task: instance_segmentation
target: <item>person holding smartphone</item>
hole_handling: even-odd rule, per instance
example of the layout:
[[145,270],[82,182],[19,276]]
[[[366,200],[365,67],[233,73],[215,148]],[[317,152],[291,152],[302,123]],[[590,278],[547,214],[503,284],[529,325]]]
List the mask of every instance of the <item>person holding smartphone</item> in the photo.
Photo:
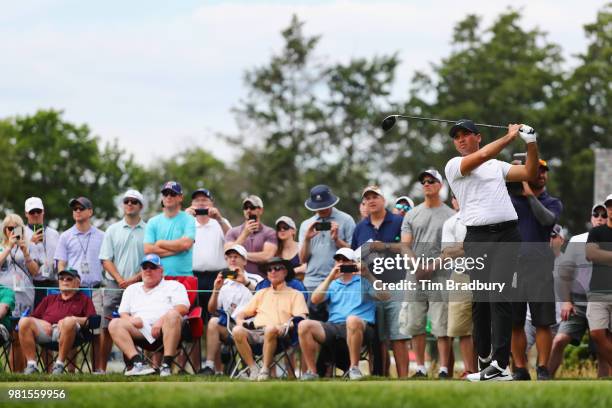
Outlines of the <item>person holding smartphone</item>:
[[[304,280],[304,284],[308,291],[314,290],[326,277],[334,265],[333,256],[339,248],[350,248],[355,223],[352,217],[348,214],[335,208],[339,201],[338,197],[334,195],[330,187],[325,185],[317,185],[310,190],[310,197],[305,203],[305,207],[316,214],[301,223],[299,230],[300,258],[301,262],[307,264]],[[309,301],[309,318],[321,321],[327,321],[327,312],[325,304],[315,305]]]
[[45,212],[43,201],[38,197],[30,197],[25,202],[25,216],[27,220],[27,224],[25,227],[25,235],[29,248],[32,259],[39,265],[39,274],[34,276],[35,296],[34,306],[35,308],[46,295],[48,287],[57,287],[58,283],[55,265],[54,255],[59,239],[59,232],[44,223]]
[[[349,248],[340,248],[333,257],[334,265],[325,278],[312,294],[311,299],[314,304],[329,304],[329,318],[324,322],[309,319],[300,323],[298,330],[300,345],[306,365],[307,371],[302,374],[301,380],[312,380],[319,377],[316,364],[317,353],[323,346],[325,353],[339,365],[339,361],[346,360],[346,355],[340,355],[336,347],[336,338],[345,339],[348,348],[349,360],[348,371],[349,379],[354,380],[360,379],[363,375],[358,366],[362,345],[370,343],[375,334],[374,327],[376,316],[376,305],[374,301],[379,297],[369,282],[364,282],[357,261],[355,252]],[[364,287],[368,288],[367,295],[363,296]],[[337,351],[338,355],[332,355],[333,350]]]
[[249,273],[261,275],[264,279],[267,275],[259,270],[259,266],[263,264],[276,253],[278,243],[275,230],[262,222],[261,218],[264,212],[264,205],[262,199],[255,195],[250,195],[244,199],[242,203],[245,222],[242,224],[229,230],[226,234],[225,238],[226,242],[224,248],[227,249],[236,244],[244,246],[247,251],[247,262],[246,269]]

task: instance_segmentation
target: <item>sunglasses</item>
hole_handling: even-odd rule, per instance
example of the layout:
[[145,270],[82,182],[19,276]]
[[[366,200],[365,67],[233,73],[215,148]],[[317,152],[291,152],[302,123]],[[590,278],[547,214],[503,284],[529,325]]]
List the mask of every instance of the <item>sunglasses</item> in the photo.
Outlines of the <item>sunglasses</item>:
[[412,207],[410,205],[396,204],[395,207],[397,209],[407,211],[411,210]]
[[150,264],[146,264],[142,266],[143,271],[144,270],[156,270],[160,268],[156,265]]
[[269,267],[265,270],[268,272],[277,271],[286,270],[286,267],[282,265],[277,265]]
[[7,226],[5,227],[8,231],[12,232],[14,230],[15,226]]
[[33,215],[37,215],[42,214],[43,210],[41,209],[33,209],[28,212],[28,214]]
[[74,212],[81,212],[87,210],[83,207],[75,207],[71,210]]
[[250,210],[252,211],[257,209],[258,207],[253,206],[249,204],[243,206],[243,210]]
[[277,231],[286,231],[292,229],[292,228],[287,225],[278,225],[277,227]]
[[608,217],[607,212],[593,212],[592,215],[595,218],[602,218],[607,219]]
[[58,279],[61,281],[70,282],[74,281],[75,278],[71,276],[60,276]]
[[167,197],[168,196],[173,197],[177,197],[179,194],[171,190],[164,190],[166,191],[162,191],[162,193],[161,193],[163,197]]
[[129,204],[134,205],[138,205],[141,203],[138,200],[134,199],[125,199],[123,202],[123,204],[127,205]]
[[431,185],[437,183],[437,180],[430,179],[426,179],[420,182],[422,183],[420,184],[425,185],[427,184]]

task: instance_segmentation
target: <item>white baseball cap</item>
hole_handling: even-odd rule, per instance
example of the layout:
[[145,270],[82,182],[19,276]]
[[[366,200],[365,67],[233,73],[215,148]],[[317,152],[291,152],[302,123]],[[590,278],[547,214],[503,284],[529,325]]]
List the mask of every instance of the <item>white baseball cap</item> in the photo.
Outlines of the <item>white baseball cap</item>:
[[131,198],[138,200],[141,204],[142,205],[144,205],[144,198],[142,194],[138,191],[133,189],[130,189],[125,192],[122,199]]
[[414,202],[410,197],[406,196],[399,196],[395,201],[396,206],[399,202],[400,201],[404,200],[407,201],[411,208],[413,208],[415,207]]
[[607,196],[604,202],[604,204],[606,207],[610,205],[612,206],[612,194],[611,194]]
[[365,187],[362,193],[362,199],[368,192],[372,192],[382,197],[384,197],[384,196],[379,186],[375,185],[370,185],[366,187]]
[[605,204],[601,203],[598,203],[593,205],[591,213],[592,212],[593,214],[597,208],[601,208],[605,210],[606,208]]
[[437,170],[433,169],[429,169],[424,171],[419,174],[418,179],[421,183],[426,174],[434,178],[440,182],[441,184],[443,180],[443,179],[441,175]]
[[333,258],[334,258],[336,261],[338,256],[342,256],[349,260],[350,261],[355,261],[356,259],[355,252],[351,249],[347,247],[345,247],[337,250]]
[[25,202],[25,212],[27,213],[34,209],[39,209],[44,210],[44,208],[42,200],[38,197],[29,197]]
[[227,253],[233,251],[237,253],[246,260],[247,258],[247,251],[244,246],[243,246],[239,244],[234,244],[226,250],[225,250],[224,254],[229,254]]
[[290,217],[286,216],[282,216],[278,218],[275,223],[275,226],[279,226],[277,225],[282,222],[286,224],[291,228],[295,230],[296,230],[296,225],[295,223]]

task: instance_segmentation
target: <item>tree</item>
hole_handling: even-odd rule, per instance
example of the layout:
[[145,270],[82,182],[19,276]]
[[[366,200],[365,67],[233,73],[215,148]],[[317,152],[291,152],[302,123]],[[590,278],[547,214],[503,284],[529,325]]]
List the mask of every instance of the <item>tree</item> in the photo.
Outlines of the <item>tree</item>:
[[71,213],[68,207],[69,198],[86,195],[94,203],[94,214],[100,225],[116,216],[118,212],[114,198],[128,187],[143,187],[144,179],[142,169],[134,163],[132,159],[114,143],[100,148],[98,138],[90,135],[89,128],[85,125],[78,126],[63,120],[61,111],[48,110],[38,112],[31,116],[13,118],[2,121],[0,128],[0,147],[6,147],[7,157],[12,159],[3,165],[1,186],[10,186],[10,193],[2,195],[0,203],[4,211],[11,210],[23,216],[23,207],[25,199],[30,196],[38,196],[43,199],[48,222],[54,220],[62,230],[72,223]]
[[314,53],[320,37],[304,35],[303,24],[294,16],[288,28],[281,33],[286,43],[281,52],[273,56],[269,64],[245,73],[245,83],[249,91],[248,96],[235,110],[243,136],[231,139],[243,152],[236,170],[247,179],[248,192],[261,195],[266,205],[266,214],[287,215],[300,219],[309,215],[303,204],[310,188],[317,184],[328,184],[342,198],[341,207],[356,215],[360,191],[367,183],[372,168],[379,168],[375,140],[371,136],[379,131],[377,123],[383,108],[388,109],[388,99],[395,69],[399,62],[396,56],[381,56],[371,60],[355,59],[346,64],[319,64]]
[[217,207],[221,209],[223,216],[229,219],[239,220],[241,216],[241,209],[236,192],[237,178],[233,172],[221,161],[202,148],[186,149],[169,158],[163,160],[149,169],[148,187],[146,193],[150,203],[149,215],[159,212],[160,188],[165,181],[174,180],[182,184],[185,197],[183,207],[190,206],[191,193],[198,188],[206,188],[211,191]]

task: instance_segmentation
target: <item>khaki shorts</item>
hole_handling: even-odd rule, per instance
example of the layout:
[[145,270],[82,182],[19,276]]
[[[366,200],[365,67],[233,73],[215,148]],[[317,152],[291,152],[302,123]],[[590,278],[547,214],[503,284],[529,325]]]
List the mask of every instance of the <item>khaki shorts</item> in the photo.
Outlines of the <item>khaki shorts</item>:
[[[449,337],[457,337],[470,336],[472,333],[472,299],[471,292],[467,291],[457,291],[449,293],[449,298],[450,300],[448,306],[448,324],[447,333]],[[456,282],[465,283],[469,283],[470,279],[467,274],[462,274],[452,273],[450,279]]]
[[590,331],[595,330],[606,329],[612,331],[612,302],[601,302],[589,301],[586,314],[588,321]]
[[[45,331],[43,326],[38,319],[34,320],[34,321],[37,328],[36,343],[41,344],[45,344],[53,342],[58,342],[61,334],[59,329],[58,324],[52,324],[52,332],[49,336]],[[77,322],[76,328],[77,334],[80,329],[80,326]]]
[[103,311],[101,315],[102,316],[101,323],[101,328],[108,328],[110,321],[107,317],[111,319],[113,311],[117,311],[120,304],[123,292],[119,287],[115,281],[107,280],[104,285],[104,289],[101,290],[102,296],[102,307]]
[[402,334],[412,336],[426,334],[427,315],[429,314],[431,322],[431,333],[437,337],[447,337],[448,315],[448,302],[438,301],[431,302],[425,301],[411,301],[403,303],[399,314],[400,328],[399,330]]

